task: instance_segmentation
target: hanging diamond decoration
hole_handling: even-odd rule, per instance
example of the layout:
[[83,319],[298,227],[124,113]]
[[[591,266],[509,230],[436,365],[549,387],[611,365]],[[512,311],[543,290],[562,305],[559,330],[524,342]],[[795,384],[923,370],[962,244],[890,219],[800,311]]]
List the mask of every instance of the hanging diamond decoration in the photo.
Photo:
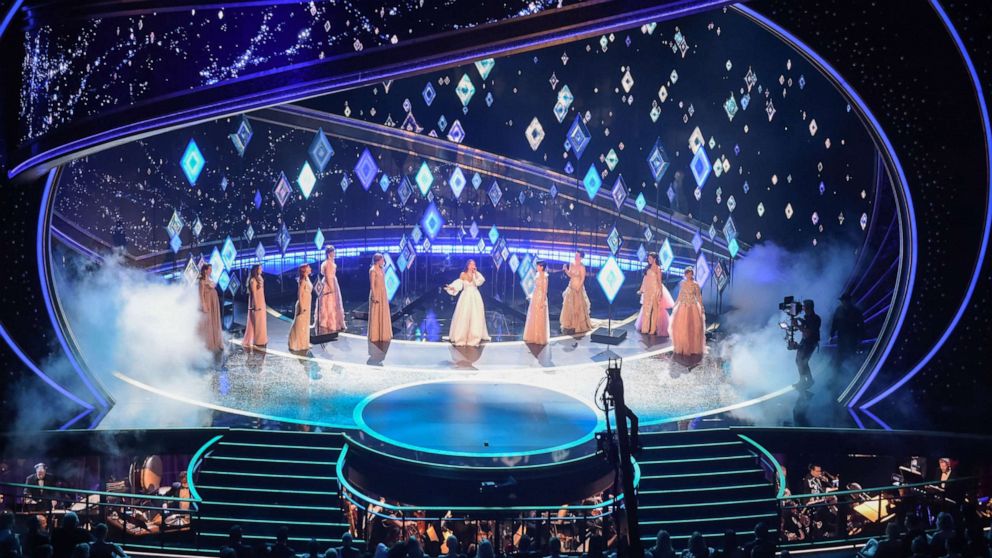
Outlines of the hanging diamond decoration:
[[606,240],[612,254],[616,255],[620,248],[622,244],[622,238],[617,230],[615,226],[614,226],[608,235]]
[[280,172],[280,175],[274,188],[274,193],[276,198],[280,205],[280,208],[284,207],[290,196],[292,191],[289,185],[288,180],[283,172]]
[[316,177],[309,163],[310,162],[305,162],[297,178],[297,182],[304,197],[304,199],[309,199],[316,182]]
[[321,229],[318,228],[313,238],[313,242],[317,250],[319,251],[323,249],[325,241],[325,237]]
[[434,203],[431,203],[425,211],[422,217],[420,224],[430,240],[434,240],[439,233],[445,222],[442,216]]
[[242,115],[242,117],[238,127],[235,133],[228,135],[239,155],[243,157],[246,149],[253,135],[253,130],[246,116]]
[[700,288],[702,289],[712,273],[707,259],[704,253],[700,253],[697,258],[694,270],[694,278],[699,285]]
[[230,236],[227,236],[222,246],[220,253],[223,262],[226,268],[230,269],[233,268],[237,255],[237,251]]
[[731,123],[739,108],[736,100],[732,92],[731,96],[725,101],[723,106],[726,113]]
[[635,200],[635,205],[638,211],[642,213],[646,206],[646,199],[643,193],[639,193]]
[[660,136],[656,141],[647,159],[651,172],[655,182],[659,182],[666,172],[670,165],[670,160],[662,146]]
[[791,205],[791,203],[788,203],[785,209],[785,214],[787,218],[787,219],[791,219],[794,213],[794,211]]
[[205,161],[199,148],[195,140],[191,138],[180,160],[180,165],[190,185],[195,186],[196,182],[200,175],[205,165]]
[[290,234],[284,222],[277,234],[276,239],[282,253],[285,254],[289,245],[291,238]]
[[476,90],[471,80],[467,74],[464,74],[456,87],[456,94],[460,100],[463,106],[467,106],[474,95]]
[[596,196],[602,185],[602,180],[598,171],[593,162],[590,166],[583,180],[583,185],[590,200],[593,200]]
[[397,191],[401,201],[401,205],[405,205],[413,193],[413,189],[407,177],[405,175],[401,181],[400,185]]
[[597,281],[611,305],[614,300],[625,280],[624,274],[614,257],[610,256],[597,274]]
[[470,234],[472,239],[474,239],[478,237],[479,231],[479,227],[477,223],[478,222],[473,221],[470,226],[469,231]]
[[311,160],[317,168],[319,172],[324,172],[334,153],[334,151],[324,131],[320,128],[315,134],[308,150]]
[[462,170],[456,166],[449,178],[449,184],[456,200],[461,196],[467,181]]
[[456,119],[451,125],[447,135],[447,139],[452,142],[460,144],[464,140],[465,136],[465,132],[459,120]]
[[622,175],[618,175],[611,192],[612,197],[618,210],[620,210],[628,196],[627,190]]
[[244,235],[246,240],[249,242],[253,241],[255,236],[255,232],[251,224],[249,224],[246,229]]
[[264,258],[266,254],[266,250],[261,242],[259,242],[255,250],[255,255],[257,259],[261,262]]
[[432,185],[434,180],[433,175],[429,168],[428,164],[424,161],[415,176],[415,181],[418,186],[419,190],[423,196],[426,196]]
[[735,224],[732,217],[728,219],[723,228],[723,232],[728,241],[737,238],[738,234]]
[[525,133],[526,138],[532,150],[536,151],[542,142],[545,136],[544,130],[537,117],[534,117],[528,127],[526,128]]
[[662,245],[661,249],[659,251],[659,265],[664,272],[667,272],[674,260],[674,254],[670,244],[669,239],[666,238]]
[[495,245],[500,236],[499,232],[496,225],[492,225],[492,226],[488,234],[491,243]]
[[694,234],[691,243],[696,253],[700,252],[703,245],[703,240],[698,230]]
[[611,172],[615,169],[619,161],[618,156],[615,150],[611,148],[607,154],[604,159],[607,166]]
[[489,199],[494,207],[497,207],[502,196],[502,191],[497,181],[493,181],[493,183],[488,192]]
[[586,148],[590,142],[591,136],[581,116],[577,115],[567,134],[567,139],[576,157],[580,159]]
[[690,168],[698,187],[702,189],[711,171],[711,166],[704,147],[700,146],[697,150],[690,164]]
[[492,58],[486,58],[488,59],[479,60],[475,62],[475,66],[483,80],[487,79],[495,64],[495,60]]
[[422,96],[427,106],[431,106],[432,103],[436,97],[436,92],[431,82],[429,80],[422,91]]
[[170,238],[178,235],[181,231],[184,225],[180,215],[175,209],[166,227],[169,234]]
[[178,253],[181,248],[182,244],[180,235],[175,235],[170,238],[169,244],[174,253]]
[[731,257],[731,258],[735,258],[739,251],[739,244],[736,238],[733,238],[728,241],[728,251]]
[[368,148],[365,148],[362,153],[354,168],[355,173],[363,187],[367,192],[371,184],[379,170],[378,166],[374,158],[371,154]]
[[481,175],[477,172],[473,174],[472,181],[473,189],[478,190],[481,185],[483,181]]

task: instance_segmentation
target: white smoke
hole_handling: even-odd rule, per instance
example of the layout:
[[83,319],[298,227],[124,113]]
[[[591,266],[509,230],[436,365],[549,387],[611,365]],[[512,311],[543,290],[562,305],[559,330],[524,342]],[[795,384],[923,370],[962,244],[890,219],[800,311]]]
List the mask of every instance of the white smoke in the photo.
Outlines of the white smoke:
[[182,282],[170,283],[158,276],[128,267],[117,259],[107,259],[99,266],[62,270],[55,280],[63,310],[85,364],[115,400],[114,408],[100,426],[104,428],[160,428],[203,425],[209,418],[209,412],[139,390],[114,376],[118,372],[143,383],[177,385],[184,393],[209,393],[212,374],[207,372],[214,358],[198,335],[196,327],[200,318],[197,289]]
[[[773,243],[766,242],[755,246],[734,266],[732,292],[728,298],[732,309],[722,317],[722,324],[729,333],[718,345],[719,356],[730,365],[730,381],[745,393],[755,396],[781,389],[799,381],[794,352],[787,349],[783,331],[778,325],[786,316],[777,308],[784,296],[793,295],[797,300],[812,299],[821,318],[821,346],[828,341],[831,318],[856,259],[856,249],[848,246],[810,248],[801,252],[791,252]],[[787,418],[784,413],[791,414],[794,396],[788,396],[788,404],[777,403],[753,406],[734,412],[741,418],[760,424],[777,424]],[[817,403],[829,404],[830,394],[826,386],[834,382],[833,373],[828,364],[829,354],[821,350],[815,353],[811,361],[811,368],[818,387]]]

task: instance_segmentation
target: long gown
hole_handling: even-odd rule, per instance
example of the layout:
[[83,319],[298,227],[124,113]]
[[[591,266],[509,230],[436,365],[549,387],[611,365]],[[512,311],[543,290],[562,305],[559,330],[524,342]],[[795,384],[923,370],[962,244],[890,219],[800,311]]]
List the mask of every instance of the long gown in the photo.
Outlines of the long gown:
[[379,266],[373,265],[369,270],[370,286],[368,332],[368,338],[372,343],[390,341],[392,337],[392,324],[388,296],[386,291],[383,271]]
[[675,353],[679,355],[703,355],[705,347],[705,317],[699,285],[694,281],[685,279],[681,282],[677,301],[673,310],[670,324],[670,333]]
[[339,284],[336,275],[336,264],[327,259],[321,266],[323,286],[318,302],[318,311],[319,315],[318,326],[319,333],[329,333],[343,331],[345,327],[343,302]]
[[652,265],[645,273],[640,290],[641,294],[641,309],[635,324],[637,330],[644,334],[656,335],[664,337],[669,337],[669,315],[667,310],[674,306],[674,300],[662,281],[662,273],[660,268]]
[[486,280],[477,270],[472,281],[465,280],[460,277],[445,287],[446,291],[453,296],[460,293],[452,319],[449,334],[450,342],[456,346],[479,346],[481,342],[490,340],[485,318],[485,310],[482,298],[478,289]]
[[201,314],[198,326],[198,331],[208,350],[215,352],[223,351],[223,343],[221,331],[221,322],[219,298],[215,287],[215,283],[208,278],[204,278],[199,281],[199,307]]
[[562,330],[571,330],[576,334],[590,331],[592,327],[590,316],[591,310],[591,304],[583,284],[586,274],[585,265],[572,263],[566,272],[569,277],[569,284],[563,294],[563,305],[560,317],[560,326]]
[[308,277],[299,281],[298,294],[298,300],[296,304],[294,318],[288,341],[289,349],[295,351],[301,351],[310,349],[310,325],[312,302],[312,284]]
[[242,343],[243,347],[258,346],[263,346],[267,344],[267,314],[264,291],[264,281],[251,277],[248,284],[248,312],[246,329]]
[[548,305],[548,274],[539,272],[535,276],[535,288],[531,298],[526,319],[523,337],[524,342],[532,344],[546,345],[550,337],[550,329]]

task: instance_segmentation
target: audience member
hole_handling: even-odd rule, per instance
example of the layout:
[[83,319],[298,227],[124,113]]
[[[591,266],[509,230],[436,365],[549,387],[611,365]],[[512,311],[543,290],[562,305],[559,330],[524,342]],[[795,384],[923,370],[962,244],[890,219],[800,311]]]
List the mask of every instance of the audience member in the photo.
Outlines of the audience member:
[[966,546],[965,550],[966,554],[969,558],[992,558],[988,541],[983,535],[981,527],[976,527],[966,530]]
[[487,539],[483,539],[478,545],[476,554],[476,558],[495,558],[495,554],[493,546],[491,542]]
[[930,537],[930,555],[935,558],[939,558],[945,555],[947,551],[947,541],[957,537],[954,519],[949,513],[941,512],[937,518],[937,525],[938,531]]
[[459,541],[455,535],[448,535],[445,541],[445,544],[447,551],[443,556],[446,558],[464,558],[464,555],[459,553]]
[[737,539],[736,532],[732,529],[727,529],[724,533],[723,544],[722,548],[714,553],[714,556],[718,558],[744,558],[744,553],[742,548],[737,543]]
[[283,526],[277,530],[276,541],[272,547],[270,553],[271,558],[296,558],[296,554],[288,542],[288,538],[289,532],[287,527]]
[[377,544],[373,557],[374,558],[387,558],[389,551],[385,544],[381,542]]
[[353,545],[353,537],[350,532],[346,532],[341,536],[342,545],[337,553],[339,558],[360,558],[362,554],[361,550]]
[[407,539],[406,546],[406,554],[407,558],[424,558],[425,554],[421,546],[419,538],[415,536],[411,536]]
[[90,558],[128,558],[128,555],[116,544],[106,540],[108,529],[107,525],[103,523],[99,523],[93,529],[92,535],[94,540],[90,547]]
[[960,538],[956,537],[948,537],[945,541],[946,555],[945,553],[944,558],[962,558],[963,546],[964,546]]
[[767,524],[763,522],[758,522],[754,529],[754,539],[746,544],[744,548],[744,553],[746,558],[774,558],[776,551],[776,545],[769,535]]
[[545,558],[559,558],[561,555],[561,540],[556,536],[552,536],[549,542],[548,547],[548,556]]
[[22,553],[26,557],[31,557],[35,555],[35,550],[42,545],[50,545],[51,541],[47,532],[43,527],[41,518],[36,515],[30,515],[27,521],[27,531],[21,538]]
[[236,558],[236,553],[234,549],[228,546],[222,546],[219,552],[219,558]]
[[911,546],[911,554],[912,558],[929,558],[929,540],[925,534],[921,534],[913,539]]
[[[54,530],[52,537],[52,544],[54,551],[54,558],[72,558],[76,551],[77,546],[84,543],[89,544],[92,540],[89,532],[79,526],[79,520],[77,515],[73,512],[67,512],[63,518],[61,527]],[[87,545],[87,555],[89,549]]]
[[905,534],[902,539],[902,545],[901,556],[908,556],[913,554],[912,546],[917,537],[922,536],[926,537],[926,533],[924,524],[919,515],[912,513],[906,515],[903,523]]
[[672,546],[670,534],[665,530],[659,530],[656,536],[656,540],[654,546],[646,550],[645,553],[648,558],[675,558],[676,554]]
[[332,548],[328,548],[325,553],[324,552],[323,558],[338,558],[338,553],[336,549]]
[[697,531],[692,533],[688,541],[686,550],[683,554],[683,558],[709,558],[711,554],[710,550],[707,545],[703,536],[700,532]]
[[80,543],[74,546],[70,554],[70,558],[90,558],[90,543]]
[[53,547],[49,544],[45,544],[35,547],[33,554],[29,557],[25,555],[26,558],[52,558],[54,553]]
[[21,544],[19,538],[13,531],[14,521],[14,515],[9,512],[2,512],[0,515],[0,558],[18,558],[21,554]]
[[604,537],[600,535],[594,535],[589,538],[588,552],[587,550],[586,558],[604,558],[606,549],[606,541]]

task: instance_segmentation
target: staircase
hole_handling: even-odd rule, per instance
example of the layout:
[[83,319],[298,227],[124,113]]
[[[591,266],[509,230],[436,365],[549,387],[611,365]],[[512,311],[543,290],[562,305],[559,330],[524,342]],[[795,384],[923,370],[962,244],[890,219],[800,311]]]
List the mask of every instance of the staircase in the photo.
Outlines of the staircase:
[[227,539],[231,525],[240,525],[249,545],[259,540],[273,541],[278,527],[288,526],[291,546],[299,552],[305,551],[307,543],[312,537],[324,546],[337,545],[348,526],[341,509],[336,464],[345,439],[339,434],[333,434],[256,430],[232,430],[211,448],[201,463],[195,485],[202,500],[198,521],[193,527],[199,532],[199,545],[204,548],[219,548]]
[[749,540],[755,524],[760,521],[765,521],[772,532],[778,529],[778,512],[775,487],[762,468],[758,450],[727,429],[640,433],[641,450],[636,456],[641,472],[638,494],[640,535],[646,546],[652,545],[658,530],[663,529],[670,533],[676,551],[685,548],[686,541],[695,530],[705,535],[709,547],[720,548],[725,529],[735,529],[740,541]]

